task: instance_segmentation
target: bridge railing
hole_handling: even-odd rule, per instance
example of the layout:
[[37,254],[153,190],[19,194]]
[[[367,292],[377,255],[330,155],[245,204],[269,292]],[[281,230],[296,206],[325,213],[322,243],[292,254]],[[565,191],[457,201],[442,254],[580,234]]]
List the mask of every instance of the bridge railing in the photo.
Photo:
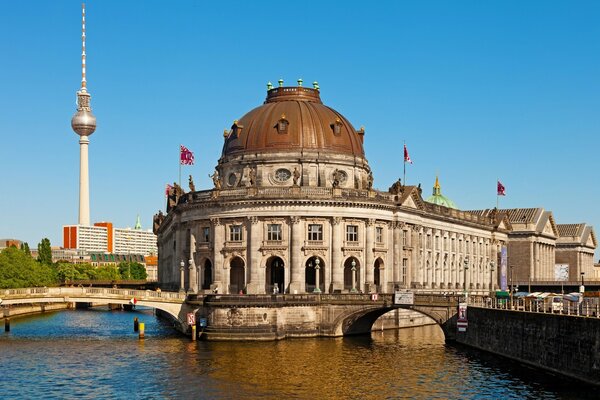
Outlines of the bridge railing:
[[476,307],[534,313],[555,314],[573,316],[593,317],[600,318],[600,298],[585,298],[580,302],[576,302],[564,299],[561,301],[554,301],[550,296],[544,299],[530,299],[524,298],[514,299],[496,298],[477,298],[469,299],[468,305]]
[[33,288],[4,289],[0,290],[0,298],[5,297],[33,297],[56,296],[60,297],[75,296],[83,296],[98,297],[103,296],[130,297],[140,299],[154,299],[158,300],[163,299],[182,301],[186,298],[185,293],[175,292],[167,292],[144,290],[109,288],[87,287],[36,287]]

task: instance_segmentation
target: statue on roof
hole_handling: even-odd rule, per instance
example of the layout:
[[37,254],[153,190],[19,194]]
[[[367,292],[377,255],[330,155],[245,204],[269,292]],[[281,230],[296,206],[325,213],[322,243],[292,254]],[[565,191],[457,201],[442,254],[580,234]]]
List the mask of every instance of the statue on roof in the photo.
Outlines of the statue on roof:
[[389,193],[397,195],[401,194],[403,190],[403,188],[400,177],[389,189],[388,188]]
[[159,212],[153,216],[153,233],[156,235],[164,219],[164,215],[160,209]]
[[294,186],[298,186],[299,184],[300,173],[296,167],[295,166],[293,173],[293,184]]
[[193,181],[192,175],[189,175],[189,183],[188,183],[190,191],[193,192],[197,191],[195,189],[195,185]]
[[367,178],[367,188],[368,190],[372,190],[374,178],[373,177],[372,171],[369,171]]
[[208,175],[213,181],[214,187],[216,190],[220,190],[221,188],[221,183],[219,173],[217,169],[216,168],[214,172],[211,176],[210,174]]

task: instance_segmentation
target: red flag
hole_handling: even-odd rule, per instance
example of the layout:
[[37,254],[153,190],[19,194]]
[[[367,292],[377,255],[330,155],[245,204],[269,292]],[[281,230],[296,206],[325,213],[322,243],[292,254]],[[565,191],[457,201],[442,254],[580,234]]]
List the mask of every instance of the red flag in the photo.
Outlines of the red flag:
[[404,145],[404,160],[405,164],[407,162],[411,164],[412,164],[412,160],[411,160],[405,143]]
[[505,188],[503,184],[498,180],[497,183],[497,195],[500,196],[505,196]]
[[169,193],[172,188],[173,187],[169,184],[166,184],[166,188],[165,193],[166,196],[169,196]]
[[180,164],[183,165],[193,165],[194,163],[194,156],[192,152],[184,146],[180,144]]

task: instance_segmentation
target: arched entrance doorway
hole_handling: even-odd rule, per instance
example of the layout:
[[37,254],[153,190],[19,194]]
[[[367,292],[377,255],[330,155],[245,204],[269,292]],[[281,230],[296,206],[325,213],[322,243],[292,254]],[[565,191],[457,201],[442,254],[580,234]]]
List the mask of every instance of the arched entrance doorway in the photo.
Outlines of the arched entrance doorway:
[[[381,286],[383,281],[381,279],[382,277],[383,261],[380,257],[375,261],[374,266],[374,281],[375,289],[378,293],[383,291]],[[403,277],[405,280],[405,273],[403,270]],[[401,267],[404,268],[406,267]]]
[[274,256],[267,260],[266,266],[265,283],[265,287],[266,293],[285,293],[285,270],[283,261],[280,257]]
[[213,282],[213,270],[211,261],[207,259],[204,263],[203,274],[203,280],[202,289],[209,289]]
[[[310,293],[316,292],[317,293],[323,292],[325,287],[324,280],[324,263],[322,259],[316,256],[313,256],[306,261],[305,268],[305,292]],[[318,272],[318,280],[317,277],[317,270]]]
[[236,257],[230,261],[230,278],[229,293],[237,293],[245,288],[245,263],[240,257]]
[[[344,263],[344,290],[350,292],[359,292],[361,286],[359,281],[360,273],[360,265],[358,261],[355,257],[349,257]],[[353,283],[353,278],[354,280],[354,286]]]

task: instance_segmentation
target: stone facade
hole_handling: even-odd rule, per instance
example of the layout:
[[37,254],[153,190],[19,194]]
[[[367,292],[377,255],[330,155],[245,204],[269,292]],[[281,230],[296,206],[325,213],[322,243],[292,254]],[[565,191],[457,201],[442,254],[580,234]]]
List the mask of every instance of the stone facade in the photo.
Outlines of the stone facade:
[[593,259],[595,249],[597,245],[595,234],[592,227],[582,223],[580,224],[561,224],[557,225],[559,236],[556,245],[556,264],[568,264],[569,268],[569,281],[575,281],[580,280],[582,272],[587,279],[596,279]]
[[497,287],[497,260],[500,247],[508,242],[509,221],[501,215],[478,215],[424,202],[419,187],[403,185],[399,182],[386,191],[373,189],[373,176],[362,148],[364,129],[356,131],[340,114],[321,104],[318,90],[302,88],[278,88],[269,90],[266,103],[250,112],[225,132],[223,153],[213,175],[214,189],[181,194],[170,200],[171,206],[157,228],[159,252],[159,280],[162,288],[225,293],[242,293],[366,292],[389,292],[401,288],[417,288],[441,290],[488,290]]

